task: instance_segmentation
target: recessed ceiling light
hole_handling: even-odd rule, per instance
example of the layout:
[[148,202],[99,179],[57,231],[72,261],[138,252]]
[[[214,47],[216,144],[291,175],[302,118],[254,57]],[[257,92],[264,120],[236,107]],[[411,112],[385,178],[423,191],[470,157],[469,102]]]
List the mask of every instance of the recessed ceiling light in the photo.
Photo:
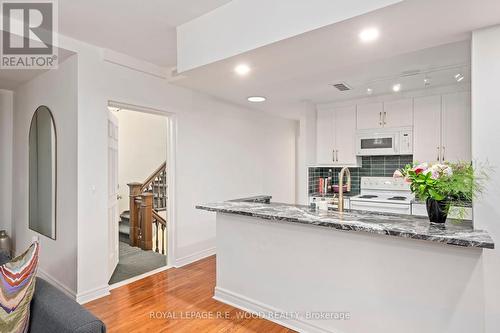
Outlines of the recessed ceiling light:
[[260,96],[250,96],[252,97],[248,97],[247,99],[249,102],[258,103],[266,101],[266,97]]
[[376,28],[366,28],[360,32],[358,36],[362,42],[371,42],[377,40],[379,36],[379,30]]
[[401,89],[401,84],[397,83],[399,84],[394,84],[392,88],[393,91],[395,92],[399,92]]
[[461,82],[464,78],[464,75],[460,73],[457,74],[453,77],[455,78],[457,82]]
[[371,88],[367,88],[366,92],[368,96],[369,95],[372,95],[373,93],[373,89]]
[[249,66],[245,64],[238,64],[234,69],[234,71],[239,75],[243,75],[241,76],[248,74],[250,71],[251,70]]

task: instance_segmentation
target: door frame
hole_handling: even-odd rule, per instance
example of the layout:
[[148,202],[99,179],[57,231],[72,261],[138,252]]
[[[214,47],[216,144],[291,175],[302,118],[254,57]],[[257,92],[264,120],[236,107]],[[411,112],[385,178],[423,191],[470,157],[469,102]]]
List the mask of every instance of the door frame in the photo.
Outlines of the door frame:
[[[112,100],[108,100],[108,107],[113,107],[138,112],[163,116],[167,122],[168,133],[167,150],[166,152],[167,156],[167,170],[168,186],[167,191],[168,195],[167,206],[167,249],[166,264],[165,268],[174,267],[175,265],[175,256],[177,240],[176,225],[176,193],[176,166],[177,144],[177,114],[169,111],[122,102]],[[157,272],[151,271],[152,275]],[[135,278],[129,279],[134,280]]]

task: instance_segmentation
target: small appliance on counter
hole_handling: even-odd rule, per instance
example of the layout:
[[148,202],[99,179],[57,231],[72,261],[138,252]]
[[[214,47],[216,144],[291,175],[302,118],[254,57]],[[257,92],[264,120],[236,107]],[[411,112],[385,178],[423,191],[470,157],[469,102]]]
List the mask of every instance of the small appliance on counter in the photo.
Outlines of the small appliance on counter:
[[[334,210],[338,209],[338,196],[335,194],[331,194],[327,196],[311,196],[309,199],[310,206],[312,209],[325,210]],[[349,204],[349,198],[344,198],[344,208],[349,209],[350,205]]]
[[361,179],[360,194],[351,198],[350,199],[350,209],[359,210],[411,215],[411,207],[414,197],[411,192],[409,184],[405,182],[403,178],[381,177],[362,177]]

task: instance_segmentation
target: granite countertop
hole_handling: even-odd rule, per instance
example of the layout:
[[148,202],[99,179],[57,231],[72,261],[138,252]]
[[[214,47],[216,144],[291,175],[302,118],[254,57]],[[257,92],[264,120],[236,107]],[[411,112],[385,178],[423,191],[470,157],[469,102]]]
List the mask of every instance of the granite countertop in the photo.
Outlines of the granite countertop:
[[255,197],[230,201],[197,205],[196,208],[209,211],[247,216],[281,222],[302,224],[353,232],[364,232],[426,241],[462,247],[494,249],[494,242],[486,231],[473,229],[472,221],[466,220],[462,221],[450,220],[443,226],[430,224],[426,217],[348,210],[342,213],[335,211],[324,211],[312,210],[307,206],[276,203],[266,203],[254,198],[271,198],[267,196]]

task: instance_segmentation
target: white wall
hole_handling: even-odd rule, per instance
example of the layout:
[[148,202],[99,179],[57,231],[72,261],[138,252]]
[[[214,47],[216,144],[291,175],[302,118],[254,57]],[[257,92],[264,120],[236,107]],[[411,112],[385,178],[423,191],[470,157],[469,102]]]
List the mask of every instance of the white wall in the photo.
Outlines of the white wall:
[[500,289],[499,285],[500,277],[500,235],[500,159],[499,147],[500,143],[500,134],[498,130],[498,124],[500,124],[500,99],[498,79],[500,75],[500,25],[491,28],[474,32],[472,46],[472,156],[477,165],[486,162],[494,169],[489,172],[490,176],[484,196],[480,200],[475,200],[473,210],[475,227],[487,230],[498,245],[496,249],[483,252],[481,269],[484,273],[485,314],[485,333],[500,332]]
[[304,102],[302,106],[303,110],[299,121],[296,147],[297,151],[296,156],[296,202],[299,204],[308,204],[308,166],[316,164],[316,124],[317,120],[316,113],[316,106],[311,102]]
[[133,182],[142,182],[167,159],[167,132],[168,122],[166,117],[147,113],[122,110],[118,112],[112,112],[118,119],[119,123],[118,174],[120,200],[119,201],[119,209],[120,213],[129,209],[129,190],[127,184]]
[[[58,69],[45,72],[32,80],[17,88],[14,93],[13,144],[13,187],[12,191],[13,205],[13,236],[15,250],[18,254],[25,249],[31,242],[34,235],[39,235],[41,246],[39,271],[55,280],[63,289],[71,294],[76,294],[77,288],[76,262],[77,252],[77,108],[77,56],[72,56],[60,65]],[[28,229],[28,174],[29,130],[32,117],[36,109],[39,105],[45,105],[53,112],[57,136],[57,165],[56,240],[48,238]]]
[[212,253],[215,245],[215,218],[212,214],[195,210],[194,206],[200,202],[221,200],[264,193],[273,195],[278,201],[295,202],[294,166],[296,122],[269,116],[259,112],[244,109],[186,89],[173,86],[160,78],[104,61],[98,48],[61,36],[60,41],[63,47],[78,53],[78,262],[78,301],[85,301],[107,293],[107,259],[103,253],[107,253],[107,105],[109,100],[157,109],[169,112],[176,125],[176,173],[175,214],[176,225],[175,256],[178,263],[184,263],[200,255]]
[[7,230],[8,235],[11,236],[11,230],[12,206],[12,156],[13,114],[13,95],[11,91],[4,90],[0,90],[0,230],[2,229]]

